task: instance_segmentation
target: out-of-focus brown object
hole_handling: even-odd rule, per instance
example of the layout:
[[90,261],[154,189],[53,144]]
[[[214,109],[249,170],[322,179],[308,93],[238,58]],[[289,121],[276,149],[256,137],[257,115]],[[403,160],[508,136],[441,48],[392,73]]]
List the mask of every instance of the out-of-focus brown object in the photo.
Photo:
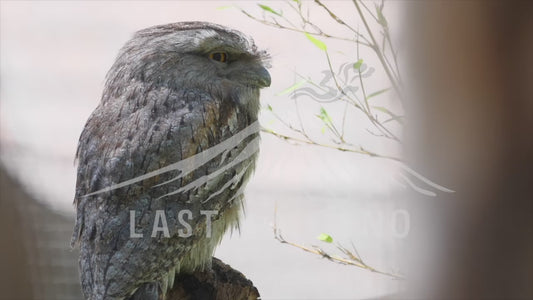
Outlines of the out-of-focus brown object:
[[77,269],[77,252],[70,249],[69,240],[71,233],[73,218],[54,211],[50,208],[38,202],[27,193],[19,182],[9,175],[2,165],[0,165],[0,237],[2,241],[0,248],[0,299],[16,299],[27,300],[31,299],[70,300],[81,299],[81,294]]
[[533,32],[533,1],[414,1],[406,4],[407,22],[406,32],[410,43],[407,81],[409,89],[407,147],[410,164],[427,177],[456,191],[452,194],[441,193],[437,198],[419,197],[411,203],[411,249],[409,258],[410,296],[427,299],[484,299],[488,298],[509,299],[533,299]]
[[27,233],[23,230],[23,219],[19,214],[17,207],[14,203],[24,201],[24,195],[16,191],[11,188],[12,183],[0,167],[0,235],[2,242],[2,246],[0,246],[0,290],[1,291],[0,299],[32,299],[32,292],[30,278],[31,270],[26,258],[24,241],[20,237]]

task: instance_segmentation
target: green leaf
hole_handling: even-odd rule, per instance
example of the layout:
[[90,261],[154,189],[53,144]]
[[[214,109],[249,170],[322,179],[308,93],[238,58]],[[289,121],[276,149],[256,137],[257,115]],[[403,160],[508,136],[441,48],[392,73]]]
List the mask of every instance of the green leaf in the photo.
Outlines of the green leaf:
[[392,116],[395,115],[386,108],[381,106],[373,106],[371,107],[379,111],[383,112]]
[[317,39],[308,33],[306,32],[305,34],[308,39],[316,46],[321,50],[326,51],[327,51],[327,47],[325,43]]
[[226,6],[222,6],[215,8],[218,10],[223,10],[235,7],[232,5],[228,5]]
[[379,95],[391,89],[389,88],[384,88],[386,89],[379,90],[370,94],[367,96],[367,100],[371,98]]
[[354,63],[353,67],[357,70],[359,70],[361,67],[363,63],[363,61],[364,60],[360,59],[355,63]]
[[388,23],[382,12],[382,8],[381,8],[377,5],[376,4],[376,9],[378,21],[378,24],[382,25],[383,27],[387,27],[388,25]]
[[316,238],[318,239],[325,242],[330,243],[334,242],[333,241],[333,239],[330,235],[323,233],[322,233]]
[[298,82],[284,90],[277,94],[275,95],[277,96],[284,95],[289,93],[297,89],[301,86],[305,84],[308,81],[306,80],[300,80],[302,81]]
[[278,12],[277,12],[268,6],[262,4],[258,4],[259,7],[266,11],[276,15],[278,16],[282,16],[282,14]]
[[395,121],[403,125],[404,124],[404,120],[403,122],[404,117],[402,116],[394,116],[396,117],[392,117],[382,122],[382,124],[385,124],[392,121]]
[[319,118],[327,125],[331,124],[332,122],[332,120],[326,110],[322,107],[320,109],[320,114],[316,115]]
[[272,111],[273,111],[273,109],[269,103],[267,106],[267,110]]
[[372,106],[372,108],[373,108],[384,113],[385,113],[391,117],[392,118],[386,121],[387,122],[393,120],[394,120],[400,123],[401,124],[403,124],[403,116],[396,115],[386,108],[381,106]]

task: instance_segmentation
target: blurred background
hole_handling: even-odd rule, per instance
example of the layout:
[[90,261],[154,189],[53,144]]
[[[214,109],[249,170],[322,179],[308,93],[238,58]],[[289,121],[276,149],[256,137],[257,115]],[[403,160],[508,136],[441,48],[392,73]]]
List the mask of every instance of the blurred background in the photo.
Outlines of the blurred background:
[[[391,142],[366,130],[372,125],[362,114],[347,115],[346,136],[376,153],[403,158],[414,170],[456,193],[436,191],[436,197],[415,191],[403,180],[405,169],[395,161],[310,145],[295,145],[265,132],[262,136],[261,154],[255,174],[246,191],[246,216],[239,233],[228,234],[214,255],[252,279],[263,299],[364,299],[388,296],[406,298],[532,297],[532,206],[528,188],[531,182],[533,113],[531,81],[533,28],[530,18],[531,6],[524,2],[506,7],[475,2],[445,4],[396,1],[384,3],[383,13],[398,51],[405,86],[403,107],[392,91],[375,98],[376,104],[406,115],[406,131],[400,125],[391,129],[404,143]],[[98,104],[106,73],[122,45],[138,30],[153,25],[190,20],[207,21],[229,26],[252,36],[259,47],[270,51],[272,86],[262,91],[261,125],[277,132],[291,133],[272,112],[296,125],[299,112],[308,131],[316,133],[316,140],[329,141],[319,114],[322,103],[301,100],[297,107],[287,90],[305,76],[318,83],[329,66],[323,51],[301,32],[283,30],[257,22],[240,11],[269,20],[272,13],[253,2],[199,1],[123,2],[1,1],[0,14],[0,153],[2,171],[1,218],[4,241],[1,252],[0,283],[7,299],[79,299],[76,252],[69,247],[70,235],[74,221],[75,153],[78,137],[90,113]],[[316,244],[335,254],[336,248],[316,238],[324,232],[349,249],[353,244],[366,263],[376,269],[408,276],[407,282],[351,266],[337,264],[275,240],[272,228],[274,221],[287,240],[309,247]],[[319,38],[326,43],[334,69],[362,58],[367,68],[375,68],[371,76],[365,79],[365,89],[376,92],[391,85],[374,51],[343,40]],[[303,3],[322,30],[344,37],[352,34],[338,23],[320,6],[310,1]],[[326,1],[327,7],[345,22],[364,33],[365,27],[351,1]],[[268,7],[290,16],[290,9],[281,1],[267,1]],[[328,112],[335,121],[342,118],[343,108],[333,106]],[[398,212],[405,212],[402,229],[396,227]],[[372,9],[382,2],[364,2]]]
[[[276,95],[300,80],[295,73],[312,77],[319,83],[327,66],[324,53],[310,42],[304,34],[276,29],[252,20],[236,8],[226,6],[234,5],[261,17],[264,11],[254,2],[183,1],[171,2],[2,2],[1,17],[1,102],[0,123],[2,164],[13,178],[20,183],[31,197],[67,219],[51,231],[60,230],[65,240],[50,241],[58,255],[68,252],[74,209],[72,204],[75,184],[75,170],[74,157],[79,135],[89,115],[99,102],[105,76],[120,48],[137,30],[159,24],[192,20],[208,21],[232,27],[252,36],[259,47],[268,50],[272,56],[271,67],[272,86],[262,91],[262,106],[270,105],[280,114],[293,122],[296,111],[289,95]],[[278,242],[273,235],[274,212],[277,205],[277,224],[286,238],[306,246],[325,244],[315,238],[322,232],[332,235],[334,239],[348,246],[353,242],[360,254],[374,267],[388,271],[397,270],[397,239],[393,238],[389,222],[402,190],[391,174],[398,167],[393,164],[363,156],[310,146],[296,146],[264,133],[259,164],[246,192],[247,203],[245,220],[240,233],[228,235],[214,254],[251,279],[265,299],[322,298],[366,298],[397,292],[400,283],[385,276],[333,263]],[[399,147],[387,150],[387,145],[367,133],[363,122],[354,117],[354,127],[347,131],[354,137],[366,140],[377,151],[399,152]],[[336,65],[356,60],[354,46],[344,41],[327,41],[329,47],[335,49]],[[315,116],[320,106],[311,101],[302,102],[301,115],[310,115],[309,130],[320,132],[321,122]],[[352,22],[357,22],[353,3],[340,1],[327,4]],[[310,11],[327,31],[342,30],[318,7],[310,5]],[[263,126],[283,129],[277,120],[267,113],[260,114]],[[384,74],[374,73],[371,83],[377,87],[386,85]],[[78,279],[70,273],[65,277],[45,284],[64,284]],[[37,216],[31,219],[46,228],[48,222]],[[378,64],[377,60],[368,50],[368,65]],[[283,2],[267,3],[273,8],[283,7]],[[398,13],[394,5],[389,11],[394,19]],[[68,267],[62,264],[53,270],[59,271]],[[71,260],[57,263],[72,264]]]

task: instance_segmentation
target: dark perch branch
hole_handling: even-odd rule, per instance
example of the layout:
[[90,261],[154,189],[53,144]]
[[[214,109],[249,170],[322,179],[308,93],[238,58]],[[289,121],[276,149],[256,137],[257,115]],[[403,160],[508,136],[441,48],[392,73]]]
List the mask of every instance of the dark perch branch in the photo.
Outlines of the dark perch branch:
[[240,272],[232,268],[217,258],[212,258],[212,270],[192,273],[194,274],[182,274],[177,276],[175,280],[175,284],[168,294],[166,300],[179,300],[212,299],[222,300],[229,299],[245,299],[249,300],[254,299],[258,299],[260,296],[257,288],[253,286],[253,283]]

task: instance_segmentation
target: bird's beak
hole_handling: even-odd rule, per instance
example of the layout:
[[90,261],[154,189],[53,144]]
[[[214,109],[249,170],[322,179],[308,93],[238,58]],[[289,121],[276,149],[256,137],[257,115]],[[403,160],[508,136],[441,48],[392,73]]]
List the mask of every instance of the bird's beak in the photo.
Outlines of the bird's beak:
[[243,83],[247,85],[252,86],[256,88],[260,88],[269,87],[271,83],[271,78],[269,72],[262,66],[256,66],[251,68],[246,71],[237,73],[234,78]]
[[256,70],[255,75],[256,73],[254,80],[259,88],[269,87],[271,83],[271,77],[268,71],[263,67],[261,66]]

